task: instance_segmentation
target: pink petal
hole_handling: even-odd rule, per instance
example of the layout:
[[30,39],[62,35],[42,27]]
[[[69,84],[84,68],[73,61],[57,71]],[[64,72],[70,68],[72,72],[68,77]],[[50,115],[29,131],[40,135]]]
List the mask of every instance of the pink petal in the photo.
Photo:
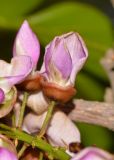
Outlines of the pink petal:
[[25,56],[21,55],[23,56],[18,56],[14,57],[11,61],[11,64],[9,64],[4,61],[0,60],[0,67],[3,68],[1,72],[0,70],[2,78],[1,76],[0,78],[0,88],[3,89],[4,92],[8,92],[12,86],[19,83],[25,79],[30,73],[32,70],[33,65],[30,57],[26,56]]
[[[64,146],[65,148],[65,144],[69,145],[70,143],[75,142],[80,142],[80,133],[78,129],[73,123],[65,114],[60,111],[56,112],[55,112],[50,122],[50,124],[47,130],[48,139],[52,145],[57,146]],[[25,117],[23,125],[23,130],[24,130],[29,133],[37,133],[40,129],[42,125],[46,115],[46,112],[45,112],[41,115],[36,115],[32,113],[30,113]]]
[[5,99],[5,95],[3,90],[0,88],[0,104],[3,103],[4,99]]
[[71,56],[73,65],[72,71],[70,77],[70,83],[74,84],[75,82],[76,77],[77,73],[81,70],[86,61],[88,56],[88,52],[85,44],[83,40],[79,34],[74,32],[70,32],[72,33],[69,33],[65,35],[63,35],[65,38],[66,44]]
[[56,112],[55,112],[53,116],[49,127],[47,131],[47,135],[49,136],[49,139],[48,139],[51,143],[52,145],[57,146],[62,146],[64,147],[66,143],[68,145],[73,142],[80,142],[80,133],[78,129],[74,124],[63,112],[59,111],[58,111]]
[[[47,71],[50,75],[50,77],[52,73],[51,73],[53,69],[54,68],[56,68],[56,70],[54,70],[53,72],[55,72],[55,76],[57,76],[57,75],[56,71],[57,70],[61,73],[62,77],[63,78],[68,79],[70,75],[72,68],[72,63],[71,58],[68,51],[66,47],[65,48],[64,40],[59,40],[59,39],[55,37],[55,39],[53,40],[55,43],[52,42],[52,44],[50,44],[50,48],[48,48],[46,49],[45,58],[46,61],[45,62]],[[50,56],[51,53],[51,58]],[[54,66],[53,68],[52,65]]]
[[[52,81],[55,82],[55,80],[53,81],[54,73],[56,74],[54,75],[59,75],[57,80],[58,84],[60,84],[59,81],[63,82],[62,81],[61,79],[66,78],[67,81],[62,84],[69,85],[74,85],[77,73],[79,72],[85,63],[87,59],[88,55],[88,52],[85,44],[83,40],[79,34],[74,32],[69,32],[69,33],[59,36],[55,37],[49,45],[47,45],[43,64],[41,68],[41,72],[43,72],[47,79],[50,80],[50,77],[52,77]],[[63,76],[60,76],[58,73],[58,69],[59,71]]]
[[38,40],[36,36],[32,31],[27,21],[25,20],[22,25],[20,29],[17,34],[14,44],[13,50],[13,54],[14,56],[21,55],[26,55],[31,57],[33,61],[34,68],[36,68],[40,53],[40,45]]
[[0,148],[0,160],[18,160],[16,155],[12,152],[5,148],[1,147]]
[[106,152],[101,149],[93,147],[89,147],[84,149],[83,150],[74,156],[75,157],[70,160],[112,160],[113,159],[112,155],[107,152]]
[[[27,102],[27,106],[35,113],[39,115],[46,111],[48,107],[49,103],[48,101],[41,91],[40,92],[36,92],[29,94]],[[23,94],[20,94],[19,99],[21,102],[23,99]]]

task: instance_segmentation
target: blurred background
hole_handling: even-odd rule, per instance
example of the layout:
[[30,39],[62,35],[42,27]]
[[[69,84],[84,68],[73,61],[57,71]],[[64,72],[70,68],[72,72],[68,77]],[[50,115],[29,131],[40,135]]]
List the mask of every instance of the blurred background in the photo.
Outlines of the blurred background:
[[[109,84],[107,76],[100,63],[100,60],[106,52],[108,48],[113,47],[114,34],[113,30],[114,18],[114,10],[111,1],[107,0],[9,0],[0,0],[0,58],[9,61],[12,56],[12,52],[13,44],[17,31],[25,18],[28,20],[33,30],[37,35],[41,43],[41,59],[40,64],[42,61],[45,46],[55,35],[59,35],[71,31],[76,31],[80,33],[84,39],[87,45],[89,52],[89,58],[83,70],[78,76],[76,82],[76,86],[78,93],[76,97],[90,100],[94,100],[103,101],[103,97],[105,89]],[[82,141],[84,145],[95,145],[104,149],[112,151],[114,154],[114,134],[110,131],[104,128],[97,126],[90,125],[78,123],[82,136]]]

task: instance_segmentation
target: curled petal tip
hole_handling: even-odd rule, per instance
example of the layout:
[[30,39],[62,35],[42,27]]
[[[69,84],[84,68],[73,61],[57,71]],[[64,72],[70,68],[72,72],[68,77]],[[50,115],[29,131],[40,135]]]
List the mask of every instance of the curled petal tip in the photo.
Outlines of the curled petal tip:
[[36,36],[32,31],[32,30],[29,25],[27,21],[25,20],[19,30],[16,37],[14,44],[13,50],[13,54],[14,56],[21,55],[27,55],[31,57],[33,61],[34,67],[35,68],[36,68],[40,53],[40,46],[39,41]]

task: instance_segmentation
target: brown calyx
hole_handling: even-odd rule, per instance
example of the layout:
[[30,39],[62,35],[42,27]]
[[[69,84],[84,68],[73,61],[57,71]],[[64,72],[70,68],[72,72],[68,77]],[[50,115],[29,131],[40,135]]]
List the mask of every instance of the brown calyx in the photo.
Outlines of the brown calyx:
[[54,83],[48,82],[44,79],[42,79],[41,82],[42,88],[42,92],[43,90],[44,95],[51,99],[53,99],[60,102],[65,103],[71,99],[76,93],[76,91],[74,87],[72,86],[63,87],[58,85]]
[[40,91],[41,90],[41,86],[40,82],[42,78],[43,78],[41,74],[37,73],[33,75],[30,75],[26,78],[28,79],[26,79],[21,83],[17,85],[18,89],[28,91]]
[[25,152],[22,158],[20,159],[23,160],[39,160],[38,155],[39,157],[39,150],[35,148],[29,147],[28,147]]
[[74,153],[78,153],[80,151],[84,148],[82,144],[78,142],[73,142],[69,144],[69,151]]

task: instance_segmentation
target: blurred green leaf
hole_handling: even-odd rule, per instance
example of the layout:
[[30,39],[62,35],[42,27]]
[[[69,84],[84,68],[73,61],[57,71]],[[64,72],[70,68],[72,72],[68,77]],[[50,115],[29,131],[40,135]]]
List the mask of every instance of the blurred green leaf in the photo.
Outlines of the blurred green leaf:
[[28,13],[34,9],[35,8],[36,10],[36,6],[37,6],[44,0],[9,0],[11,1],[7,0],[0,0],[0,16],[6,18],[4,17],[10,18],[14,17],[23,16],[23,15]]
[[75,124],[79,127],[81,134],[82,141],[85,146],[89,146],[96,145],[98,147],[102,148],[106,150],[111,150],[111,147],[113,147],[112,134],[111,132],[110,132],[106,129],[99,126],[92,125],[81,123],[79,123]]
[[85,39],[88,44],[88,46],[90,46],[101,51],[104,51],[110,44],[112,40],[111,35],[110,21],[108,19],[103,13],[89,5],[84,5],[80,3],[70,3],[66,2],[68,3],[60,3],[52,6],[35,14],[28,18],[29,21],[34,29],[38,34],[43,43],[46,44],[55,36],[59,34],[63,34],[65,32],[72,31],[70,30],[78,31]]
[[0,28],[2,29],[13,30],[18,28],[24,19],[26,19],[26,16],[35,10],[37,10],[37,9],[39,6],[44,0],[9,0],[11,1],[7,0],[0,0]]
[[[106,83],[107,81],[107,77],[101,65],[100,64],[100,60],[101,58],[104,54],[106,50],[110,47],[112,43],[111,26],[109,19],[101,12],[95,8],[91,6],[72,2],[70,3],[66,2],[68,3],[63,3],[57,4],[39,12],[29,17],[28,19],[31,25],[36,32],[41,41],[44,45],[48,43],[54,36],[65,33],[66,32],[73,31],[71,30],[77,31],[82,35],[85,40],[86,43],[89,50],[89,58],[84,69],[84,70],[90,74],[90,77],[88,83],[86,79],[86,86],[89,86],[90,82],[92,84],[94,83],[99,85],[93,88],[94,92],[94,96],[95,92],[101,94],[98,96],[96,96],[96,100],[98,97],[102,97],[101,93],[103,93],[102,87],[99,87],[101,82],[101,86],[103,85],[102,83]],[[83,91],[84,85],[79,88]],[[86,94],[90,95],[90,93],[87,89]],[[93,99],[95,99],[95,95],[94,97],[93,95]],[[95,80],[98,81],[100,82],[95,82]],[[95,79],[93,82],[94,77]]]
[[79,73],[79,74],[76,81],[76,89],[77,91],[76,98],[79,97],[79,98],[83,98],[91,100],[95,100],[96,99],[100,101],[103,100],[103,96],[101,96],[105,93],[104,92],[105,89],[103,85],[99,83],[100,82],[94,79],[94,78],[90,76],[85,72],[83,72]]

